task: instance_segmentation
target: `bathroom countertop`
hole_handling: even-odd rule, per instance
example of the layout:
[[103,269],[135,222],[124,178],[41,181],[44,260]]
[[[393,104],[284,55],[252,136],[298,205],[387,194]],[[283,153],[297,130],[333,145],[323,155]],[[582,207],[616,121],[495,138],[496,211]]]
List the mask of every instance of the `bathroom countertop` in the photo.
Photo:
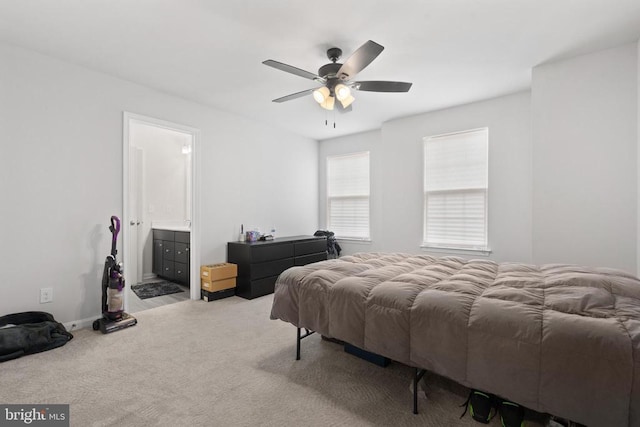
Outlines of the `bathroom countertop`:
[[166,221],[168,222],[152,222],[152,229],[172,231],[190,232],[190,225],[183,224],[178,222],[172,222]]

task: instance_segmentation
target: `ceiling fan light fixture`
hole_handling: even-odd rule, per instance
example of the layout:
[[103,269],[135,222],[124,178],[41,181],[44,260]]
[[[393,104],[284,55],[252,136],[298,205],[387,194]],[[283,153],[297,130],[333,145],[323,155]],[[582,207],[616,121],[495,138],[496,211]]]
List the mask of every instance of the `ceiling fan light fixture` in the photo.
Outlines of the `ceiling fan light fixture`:
[[351,95],[348,96],[348,97],[342,100],[340,100],[341,103],[343,108],[346,108],[350,106],[355,100],[355,98]]
[[345,85],[340,83],[335,86],[334,91],[338,100],[342,101],[346,99],[351,95],[349,87]]
[[330,92],[328,88],[324,86],[313,91],[313,96],[316,102],[320,104],[324,103],[330,96]]
[[328,96],[325,101],[320,104],[321,107],[327,110],[333,110],[335,102],[335,98],[331,96]]

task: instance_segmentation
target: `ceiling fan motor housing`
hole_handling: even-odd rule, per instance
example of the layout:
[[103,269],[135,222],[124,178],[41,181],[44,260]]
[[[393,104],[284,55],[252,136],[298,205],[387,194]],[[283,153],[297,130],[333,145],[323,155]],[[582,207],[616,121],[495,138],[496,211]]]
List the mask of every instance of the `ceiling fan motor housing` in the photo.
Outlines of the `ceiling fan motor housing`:
[[343,64],[335,63],[329,63],[319,68],[318,73],[318,75],[324,78],[328,79],[336,76],[342,65]]

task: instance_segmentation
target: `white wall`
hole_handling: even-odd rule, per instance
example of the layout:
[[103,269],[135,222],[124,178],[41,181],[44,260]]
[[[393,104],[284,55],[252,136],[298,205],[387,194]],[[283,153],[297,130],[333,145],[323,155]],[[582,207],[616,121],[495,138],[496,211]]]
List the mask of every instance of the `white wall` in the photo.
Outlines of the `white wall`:
[[381,130],[320,142],[320,219],[322,226],[326,226],[325,211],[326,190],[322,185],[326,178],[325,159],[327,155],[371,149],[372,241],[370,245],[340,241],[346,253],[361,251],[399,251],[413,253],[427,252],[421,248],[423,229],[423,137],[483,127],[489,127],[489,243],[492,250],[490,258],[500,261],[531,261],[531,163],[530,98],[528,91],[516,94],[444,110],[400,119],[384,123]]
[[637,161],[638,130],[637,101],[637,42],[615,48],[537,67],[533,71],[532,94],[533,152],[533,256],[536,263],[560,262],[607,266],[622,269],[632,273],[636,273],[637,217]]
[[[637,44],[636,57],[637,58],[636,67],[637,78],[636,85],[636,92],[637,106],[636,110],[637,116],[637,127],[636,125],[637,133],[637,154],[636,169],[637,171],[636,182],[640,183],[640,40]],[[637,230],[636,257],[636,275],[640,277],[640,185],[638,185],[637,202],[636,206],[637,212],[637,220],[636,224]]]
[[618,268],[636,274],[640,266],[640,190],[639,185],[640,137],[640,55],[638,42],[541,66],[534,68],[531,91],[384,123],[381,130],[320,142],[320,221],[324,228],[326,191],[322,184],[326,177],[324,158],[328,155],[370,149],[372,153],[372,241],[369,245],[343,243],[347,254],[359,251],[401,251],[418,253],[422,232],[422,137],[487,126],[490,134],[489,179],[489,242],[492,252],[490,258],[500,261],[520,261],[536,263],[570,263]]
[[[237,238],[239,226],[242,222],[277,226],[279,235],[310,234],[318,228],[318,142],[210,108],[28,51],[0,44],[0,178],[2,241],[0,257],[3,276],[0,288],[0,314],[30,310],[49,311],[62,322],[99,317],[100,311],[100,284],[103,262],[110,249],[110,235],[107,228],[110,214],[122,215],[122,112],[127,111],[201,129],[201,263],[226,260],[226,242]],[[39,305],[39,288],[54,287],[54,303]]]
[[183,144],[190,144],[191,135],[161,128],[138,123],[134,123],[131,127],[131,141],[138,147],[142,148],[144,152],[144,194],[146,219],[150,221],[168,221],[183,222],[188,219],[187,206],[187,166],[188,156],[181,152]]

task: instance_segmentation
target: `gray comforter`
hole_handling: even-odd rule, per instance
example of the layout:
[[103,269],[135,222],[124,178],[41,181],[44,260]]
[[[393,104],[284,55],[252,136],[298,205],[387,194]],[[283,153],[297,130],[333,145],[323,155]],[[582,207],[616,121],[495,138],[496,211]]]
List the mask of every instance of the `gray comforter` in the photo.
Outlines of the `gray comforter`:
[[466,386],[493,393],[538,411],[550,413],[592,426],[640,426],[640,279],[617,270],[554,264],[540,266],[422,255],[364,253],[289,269],[282,273],[276,284],[271,317],[336,338],[408,365],[426,369],[454,380]]

